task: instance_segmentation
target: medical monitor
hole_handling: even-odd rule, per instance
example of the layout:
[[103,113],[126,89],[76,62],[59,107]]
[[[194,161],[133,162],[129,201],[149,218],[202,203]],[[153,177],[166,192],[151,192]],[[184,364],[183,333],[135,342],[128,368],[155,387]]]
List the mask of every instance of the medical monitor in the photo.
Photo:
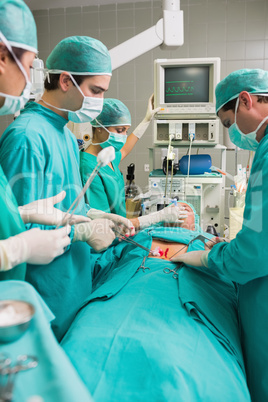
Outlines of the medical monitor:
[[192,59],[159,59],[155,60],[155,66],[154,77],[155,81],[154,88],[154,93],[155,107],[159,107],[162,109],[157,113],[157,118],[175,118],[179,119],[188,118],[202,119],[207,118],[216,118],[215,109],[215,88],[220,79],[220,58],[194,58]]

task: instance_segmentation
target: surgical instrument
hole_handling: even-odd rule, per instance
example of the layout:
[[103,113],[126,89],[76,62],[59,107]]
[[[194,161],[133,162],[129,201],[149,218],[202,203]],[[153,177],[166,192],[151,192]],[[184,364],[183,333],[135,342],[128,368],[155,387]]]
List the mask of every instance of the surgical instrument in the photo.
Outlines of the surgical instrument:
[[167,267],[163,269],[163,271],[166,275],[167,274],[173,273],[172,277],[175,279],[178,279],[178,275],[177,270],[182,266],[181,262],[176,268],[172,269]]
[[81,200],[84,196],[87,190],[97,174],[101,167],[105,166],[109,163],[115,159],[115,152],[114,148],[111,146],[106,148],[105,148],[100,151],[97,157],[97,164],[94,169],[83,188],[71,205],[65,214],[62,220],[57,226],[56,228],[67,225],[70,221],[73,215]]
[[140,266],[137,271],[138,272],[141,268],[143,271],[144,273],[146,269],[150,270],[150,268],[145,266],[145,264],[144,266],[147,256],[144,256],[143,260]]
[[218,244],[215,241],[209,238],[204,235],[199,235],[194,238],[188,243],[179,250],[174,254],[170,257],[170,259],[172,258],[181,251],[187,247],[194,242],[194,241],[199,240],[206,246],[206,244],[205,239],[210,241],[216,244]]
[[0,387],[0,402],[11,402],[13,398],[13,391],[15,379],[15,375],[21,371],[25,371],[37,367],[38,363],[38,359],[34,356],[28,355],[19,355],[14,366],[11,365],[11,360],[6,354],[0,354],[0,375],[3,376],[7,375],[7,381],[5,385]]
[[119,237],[119,240],[123,240],[133,245],[141,248],[142,249],[155,256],[157,255],[161,256],[163,255],[163,251],[158,247],[154,250],[152,250],[148,248],[143,246],[137,242],[130,238],[123,235],[118,231],[115,229],[112,230],[121,237]]

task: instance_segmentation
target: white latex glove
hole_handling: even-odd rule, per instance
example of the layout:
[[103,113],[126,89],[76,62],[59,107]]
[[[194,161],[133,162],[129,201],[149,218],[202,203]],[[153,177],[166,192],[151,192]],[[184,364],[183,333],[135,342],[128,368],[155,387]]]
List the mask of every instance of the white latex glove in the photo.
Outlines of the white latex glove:
[[41,265],[50,263],[54,258],[64,253],[64,249],[70,244],[70,239],[68,235],[71,229],[69,226],[54,230],[40,230],[39,228],[35,228],[11,237],[5,240],[0,241],[0,270],[8,270],[24,262]]
[[[64,212],[54,207],[54,205],[62,201],[66,197],[66,193],[67,192],[63,191],[58,194],[52,197],[44,199],[37,200],[23,206],[19,206],[19,211],[22,219],[24,223],[34,223],[46,225],[57,225],[61,223],[63,218],[66,214]],[[71,225],[76,223],[90,221],[87,217],[79,215],[74,215],[69,223]]]
[[149,98],[147,110],[146,114],[144,118],[138,126],[134,129],[133,134],[140,139],[143,135],[148,127],[154,115],[161,109],[160,107],[155,109],[154,108],[154,95],[150,95],[152,96]]
[[98,219],[106,219],[110,220],[116,224],[117,228],[115,226],[115,230],[119,231],[122,234],[126,234],[132,236],[135,234],[135,229],[131,221],[128,219],[116,214],[108,213],[103,212],[103,211],[92,208],[86,213],[88,217],[93,220]]
[[194,251],[188,252],[184,254],[175,256],[174,257],[170,259],[170,261],[175,262],[180,262],[197,267],[208,267],[208,255],[210,251],[208,250],[197,250],[199,251]]
[[210,249],[211,249],[217,244],[223,242],[229,243],[230,241],[231,240],[226,238],[220,237],[212,237],[214,238],[210,239],[214,241],[210,241],[206,242],[206,246]]
[[184,223],[183,219],[187,218],[188,217],[188,213],[185,209],[185,207],[179,205],[175,206],[174,204],[168,206],[157,212],[152,213],[144,216],[138,217],[140,228],[141,229],[154,225],[161,222],[170,223]]
[[81,241],[85,242],[92,247],[95,251],[100,252],[104,250],[109,247],[115,238],[115,234],[112,229],[114,228],[115,224],[111,220],[105,219],[96,219],[89,222],[76,224],[75,229],[73,241]]

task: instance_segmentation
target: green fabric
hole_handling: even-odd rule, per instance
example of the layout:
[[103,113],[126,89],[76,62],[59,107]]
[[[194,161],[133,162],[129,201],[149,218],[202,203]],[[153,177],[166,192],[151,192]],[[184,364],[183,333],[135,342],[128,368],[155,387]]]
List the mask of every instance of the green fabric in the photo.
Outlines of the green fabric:
[[18,47],[24,49],[31,50],[37,54],[37,37],[36,26],[34,18],[30,10],[23,0],[0,0],[0,31],[5,37],[9,42],[11,46]]
[[[25,227],[19,213],[17,203],[11,190],[1,166],[0,167],[0,209],[1,213],[0,228],[0,240],[3,240],[20,233],[25,231]],[[24,263],[17,266],[10,270],[3,272],[0,271],[0,280],[14,279],[23,280],[25,279],[26,268],[26,264]]]
[[91,124],[94,127],[98,127],[105,126],[103,127],[120,126],[124,126],[128,125],[131,126],[131,116],[129,111],[127,107],[120,100],[109,98],[105,98],[103,103],[103,107],[102,111],[95,120],[92,121]]
[[98,40],[87,36],[71,36],[60,41],[51,52],[46,62],[46,67],[50,70],[58,70],[70,72],[74,74],[101,75],[111,75],[112,73],[111,58],[108,50],[104,44]]
[[[112,162],[113,170],[107,165],[101,168],[98,175],[94,179],[90,187],[86,193],[86,202],[91,206],[89,207],[98,209],[108,213],[114,213],[126,217],[125,195],[124,178],[119,168],[119,164],[121,160],[121,152],[116,152],[115,160]],[[97,157],[86,152],[80,152],[80,170],[82,183],[84,186],[97,163]]]
[[223,274],[231,280],[242,284],[239,291],[239,304],[242,333],[242,342],[245,355],[247,374],[251,393],[254,401],[260,402],[268,400],[268,284],[268,250],[267,246],[268,230],[268,131],[266,128],[266,135],[261,141],[256,151],[251,171],[245,202],[244,219],[242,229],[230,243],[220,244],[213,247],[208,256],[208,265],[210,269]]
[[[66,127],[67,121],[52,111],[31,101],[25,108],[17,119],[7,128],[0,141],[0,162],[8,179],[14,181],[12,188],[19,205],[23,205],[35,200],[50,197],[64,190],[66,191],[66,198],[56,206],[65,212],[81,190],[81,180],[79,170],[79,153],[75,136]],[[69,326],[77,310],[85,298],[91,291],[92,281],[91,264],[94,265],[91,249],[86,243],[78,242],[71,245],[70,249],[47,265],[32,265],[28,264],[26,278],[39,292],[56,317],[52,324],[56,336],[60,339]],[[82,199],[75,213],[86,215],[86,206]],[[47,230],[52,228],[48,226],[42,226],[33,224],[26,227],[40,227]]]
[[227,103],[231,100],[237,98],[242,91],[246,91],[253,94],[262,94],[264,93],[268,95],[268,71],[260,69],[242,69],[233,72],[230,74],[217,84],[215,91],[216,97],[216,113]]
[[[163,272],[164,267],[175,268],[177,264],[162,260],[147,258],[144,265],[151,268],[144,271],[139,268],[147,252],[122,242],[108,249],[97,261],[93,292],[85,302],[63,340],[62,345],[96,402],[105,401],[178,401],[182,402],[197,401],[250,401],[243,369],[243,363],[240,345],[237,318],[237,295],[235,285],[221,277],[184,267],[178,271],[179,277],[176,281],[171,275]],[[144,246],[151,248],[152,237],[168,240],[168,229],[158,228],[144,231],[133,238]],[[176,230],[172,229],[169,234],[169,241],[188,243],[198,232],[193,233],[183,229]],[[198,241],[189,246],[189,251],[203,248],[202,242]]]
[[0,283],[0,290],[1,300],[8,299],[17,299],[29,302],[34,305],[35,311],[33,319],[29,327],[23,336],[14,342],[0,345],[0,353],[6,353],[11,357],[14,362],[19,355],[24,354],[32,355],[37,357],[39,362],[37,367],[27,371],[21,372],[16,375],[15,381],[13,402],[29,401],[32,396],[40,396],[44,401],[55,402],[63,401],[68,402],[80,401],[87,402],[92,401],[91,397],[68,358],[56,340],[50,328],[50,322],[54,317],[53,315],[34,288],[28,283],[16,281],[6,281]]

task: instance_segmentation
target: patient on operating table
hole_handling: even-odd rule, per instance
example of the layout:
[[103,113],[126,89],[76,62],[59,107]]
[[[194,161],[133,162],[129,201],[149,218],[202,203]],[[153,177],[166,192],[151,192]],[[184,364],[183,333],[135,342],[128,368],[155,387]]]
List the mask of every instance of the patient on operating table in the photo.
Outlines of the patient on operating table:
[[187,204],[188,216],[182,227],[151,227],[142,231],[134,237],[135,241],[150,250],[160,247],[164,254],[159,258],[151,258],[151,253],[124,241],[112,246],[97,259],[95,267],[96,276],[94,280],[93,292],[84,303],[63,340],[62,345],[96,402],[101,401],[177,401],[181,402],[198,401],[224,402],[229,401],[250,401],[244,373],[244,366],[240,343],[237,316],[237,299],[236,286],[224,278],[199,269],[173,263],[168,259],[178,251],[184,252],[204,249],[204,245],[199,236],[211,237],[199,228],[197,215],[191,206]]

